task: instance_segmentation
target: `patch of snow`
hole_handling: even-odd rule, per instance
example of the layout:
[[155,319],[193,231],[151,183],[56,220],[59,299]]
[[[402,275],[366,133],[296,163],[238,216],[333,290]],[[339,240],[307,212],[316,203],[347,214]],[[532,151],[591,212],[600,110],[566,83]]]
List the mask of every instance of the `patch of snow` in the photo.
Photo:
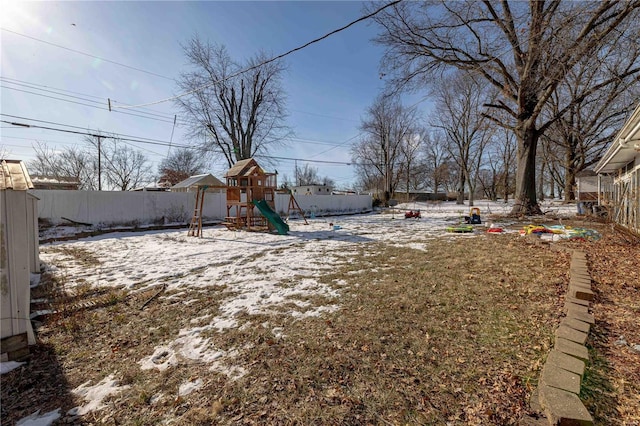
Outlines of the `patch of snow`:
[[0,375],[5,374],[15,369],[24,364],[26,364],[24,362],[10,361],[6,361],[4,362],[0,362]]
[[339,305],[331,305],[327,306],[321,306],[314,309],[308,310],[304,312],[293,311],[291,314],[294,317],[299,319],[303,318],[312,317],[319,317],[322,313],[333,312],[339,309]]
[[220,363],[214,363],[209,370],[221,373],[227,376],[232,381],[236,380],[246,375],[247,371],[246,369],[240,366],[226,366]]
[[[458,238],[475,238],[486,233],[489,213],[508,213],[514,203],[497,203],[480,200],[474,206],[480,208],[483,224],[475,227],[476,233],[462,234],[446,233],[446,227],[458,224],[464,215],[468,215],[470,207],[452,202],[430,203],[408,203],[398,206],[394,214],[376,213],[348,216],[308,219],[309,226],[299,221],[291,221],[289,236],[239,231],[232,232],[221,226],[204,228],[202,238],[188,237],[185,229],[138,232],[117,232],[78,240],[41,245],[41,259],[51,273],[64,275],[68,287],[87,283],[99,287],[135,288],[137,292],[155,287],[160,283],[166,284],[166,292],[158,299],[191,306],[207,298],[211,291],[220,292],[221,299],[211,309],[199,312],[195,318],[185,320],[194,327],[182,330],[174,340],[161,343],[152,353],[139,361],[141,368],[164,370],[189,359],[210,364],[210,368],[231,378],[240,377],[247,372],[241,367],[230,365],[235,351],[215,348],[203,332],[223,332],[247,325],[246,315],[267,314],[288,315],[298,319],[319,316],[339,309],[342,293],[338,288],[347,285],[343,279],[328,285],[319,281],[322,276],[350,262],[353,257],[374,255],[374,244],[398,244],[418,250],[426,250],[429,240],[436,238],[453,241]],[[89,253],[98,260],[99,265],[88,266],[59,250],[57,246],[77,248]],[[545,202],[543,210],[553,209],[554,213],[572,215],[576,206]],[[421,211],[422,219],[404,219],[404,209]],[[353,274],[385,272],[380,267],[349,272]],[[275,337],[283,333],[270,326]],[[490,219],[503,228],[509,224]],[[339,233],[333,230],[334,225],[340,227]]]
[[30,319],[32,319],[36,318],[40,316],[47,315],[54,313],[56,311],[50,310],[37,310],[30,313]]
[[32,414],[24,418],[17,421],[15,426],[48,426],[60,418],[60,408],[40,415],[40,410],[38,410]]
[[155,395],[154,395],[150,398],[149,402],[151,405],[155,405],[163,401],[164,399],[164,395],[163,393],[159,393]]
[[285,336],[283,332],[284,332],[284,328],[282,327],[274,327],[271,331],[271,332],[276,339],[281,339]]
[[202,379],[198,378],[198,379],[188,381],[183,383],[179,386],[178,395],[180,396],[184,396],[189,394],[196,390],[200,389],[201,388],[203,383]]
[[190,321],[191,324],[195,324],[202,321],[207,319],[207,318],[211,317],[211,314],[206,314],[208,315],[199,316],[201,317],[192,318]]
[[41,275],[42,274],[36,273],[31,273],[30,276],[30,288],[34,288],[40,285]]
[[122,391],[123,390],[128,388],[130,386],[119,386],[117,380],[114,380],[114,376],[112,373],[94,386],[89,386],[90,381],[86,382],[71,391],[73,393],[84,399],[87,403],[81,406],[75,407],[69,410],[66,414],[73,415],[83,415],[89,412],[103,408],[102,401],[108,396]]

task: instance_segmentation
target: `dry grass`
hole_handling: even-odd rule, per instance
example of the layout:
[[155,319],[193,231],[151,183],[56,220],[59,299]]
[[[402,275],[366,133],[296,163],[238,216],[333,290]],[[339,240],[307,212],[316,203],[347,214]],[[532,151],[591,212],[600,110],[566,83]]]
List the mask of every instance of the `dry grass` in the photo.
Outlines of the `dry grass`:
[[[213,346],[235,355],[226,361],[245,368],[248,373],[234,380],[202,363],[186,360],[163,372],[139,369],[138,360],[152,353],[155,347],[173,340],[181,329],[193,327],[192,319],[206,315],[216,316],[221,302],[231,291],[217,287],[163,295],[139,310],[155,290],[138,294],[116,290],[113,302],[51,317],[38,331],[39,342],[28,365],[2,377],[2,425],[8,424],[39,409],[43,412],[61,407],[63,412],[81,403],[68,392],[88,380],[93,384],[112,372],[128,388],[106,400],[106,407],[82,417],[85,424],[156,424],[167,421],[180,424],[516,424],[529,409],[528,398],[553,339],[568,278],[568,257],[512,235],[488,235],[475,238],[440,239],[428,242],[425,251],[374,243],[362,246],[360,254],[320,279],[341,292],[339,311],[298,320],[283,312],[235,317],[242,327],[206,334]],[[202,379],[200,390],[179,398],[178,387],[187,380]],[[305,299],[311,307],[328,303],[319,296]],[[77,253],[89,263],[88,253]]]
[[600,230],[606,237],[593,244],[581,244],[581,249],[586,250],[589,268],[592,275],[596,297],[593,307],[596,323],[592,329],[587,344],[590,349],[591,362],[587,366],[581,397],[594,417],[596,424],[617,425],[640,425],[640,351],[632,349],[634,345],[640,345],[640,238],[623,232],[613,232],[610,226],[591,223],[586,225]]

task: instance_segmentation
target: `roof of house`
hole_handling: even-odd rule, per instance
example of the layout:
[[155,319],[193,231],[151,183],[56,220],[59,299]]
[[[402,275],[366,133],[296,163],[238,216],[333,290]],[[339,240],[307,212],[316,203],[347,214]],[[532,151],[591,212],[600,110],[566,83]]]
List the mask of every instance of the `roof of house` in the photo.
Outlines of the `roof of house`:
[[605,153],[595,167],[596,173],[610,173],[619,169],[632,161],[640,153],[640,103],[638,105],[631,116],[625,123],[622,128],[617,134]]
[[35,189],[48,189],[59,188],[76,189],[80,186],[80,182],[77,178],[69,176],[54,176],[32,175],[31,179]]
[[33,189],[33,185],[25,165],[21,160],[14,160],[2,159],[0,162],[0,190],[10,189],[17,190],[24,190]]
[[213,188],[224,188],[227,186],[214,176],[210,174],[201,174],[192,176],[178,183],[172,187],[172,189],[187,188],[198,186],[207,186]]
[[230,177],[247,176],[257,171],[264,173],[258,164],[253,158],[249,158],[237,162],[229,169],[225,175],[225,177]]

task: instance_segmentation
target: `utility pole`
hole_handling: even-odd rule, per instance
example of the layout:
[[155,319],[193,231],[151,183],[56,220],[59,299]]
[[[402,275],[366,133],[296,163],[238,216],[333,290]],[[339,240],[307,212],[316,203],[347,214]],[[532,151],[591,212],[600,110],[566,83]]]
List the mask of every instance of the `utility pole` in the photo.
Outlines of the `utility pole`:
[[101,191],[101,137],[97,135],[98,147],[98,191]]

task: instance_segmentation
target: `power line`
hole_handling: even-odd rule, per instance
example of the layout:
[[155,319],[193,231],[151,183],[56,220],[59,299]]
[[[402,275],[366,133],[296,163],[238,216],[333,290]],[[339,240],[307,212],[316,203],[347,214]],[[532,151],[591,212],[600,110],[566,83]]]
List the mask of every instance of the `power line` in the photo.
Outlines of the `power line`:
[[[104,105],[104,96],[98,96],[56,87],[26,81],[4,76],[0,76],[0,81],[6,81],[4,82],[39,90],[41,90],[53,93],[59,92],[63,92],[59,95],[72,97],[63,93],[67,93],[95,99],[98,101],[91,101],[101,104],[99,105]],[[337,120],[344,121],[359,122],[359,120],[333,116],[319,113],[295,109],[287,109],[290,111],[315,116]],[[139,108],[139,110],[149,111],[148,114],[172,120],[175,115],[174,113],[167,113],[148,108]],[[178,118],[178,122],[187,123],[186,120]],[[117,100],[112,98],[112,102],[120,102]],[[88,101],[88,99],[83,99]]]
[[[9,82],[5,82],[5,85],[0,86],[0,88],[17,91],[34,95],[81,105],[103,110],[109,111],[107,107],[104,107],[104,102],[95,101],[81,97],[66,94],[51,90],[34,87],[25,84]],[[166,118],[159,114],[151,113],[143,111],[137,111],[136,113],[121,111],[113,111],[118,113],[143,118],[169,123],[173,123],[174,120],[168,116]],[[29,88],[30,89],[37,90],[48,93],[51,93],[70,98],[82,100],[86,102],[91,102],[93,105],[88,104],[61,98],[21,89],[15,87],[7,86],[7,83]],[[179,120],[180,124],[187,124],[187,121]]]
[[49,45],[57,47],[62,49],[107,62],[113,64],[137,71],[145,73],[166,79],[173,81],[176,79],[156,73],[124,64],[111,60],[88,53],[77,50],[60,45],[30,36],[14,31],[8,29],[3,27],[0,27],[1,30],[20,36],[40,42]]
[[345,30],[358,23],[374,16],[389,7],[399,3],[403,0],[395,0],[379,8],[373,12],[363,16],[347,24],[324,35],[279,55],[273,57],[260,63],[234,73],[227,77],[204,85],[178,95],[152,102],[142,104],[134,105],[118,106],[112,105],[112,108],[127,109],[131,109],[158,104],[173,100],[198,92],[214,85],[225,81],[283,58],[293,53],[325,39],[335,34]]
[[[7,86],[3,86],[2,88],[43,97],[47,98],[66,102],[102,110],[109,111],[108,108],[76,101],[61,98],[34,92],[30,91]],[[114,111],[116,113],[148,119],[162,122],[171,124],[173,122],[169,120],[142,115],[134,113],[122,111]],[[95,101],[87,100],[90,102],[97,102]],[[64,96],[70,96],[68,95],[61,95]],[[104,105],[101,102],[100,105]]]
[[[188,145],[176,144],[159,140],[109,132],[102,132],[98,130],[88,129],[84,131],[54,128],[52,127],[12,121],[6,120],[0,120],[0,122],[24,128],[32,128],[93,137],[98,137],[108,139],[117,139],[122,141],[140,143],[152,145],[184,148],[212,152],[216,152],[216,149],[202,149]],[[290,157],[275,156],[263,154],[254,154],[255,157],[289,161],[299,161],[315,163],[343,165],[349,166],[354,165],[363,165],[369,163],[348,162],[344,162],[324,160],[319,160]],[[0,113],[0,116],[32,121],[53,125],[69,127],[75,129],[83,129],[82,127],[47,121]]]
[[[48,124],[67,127],[75,129],[80,129],[94,132],[98,133],[101,137],[105,137],[99,133],[102,132],[99,130],[88,129],[85,127],[77,126],[54,122],[18,116],[7,114],[0,112],[0,116],[3,116],[17,119],[33,121],[35,122]],[[108,132],[115,135],[116,134],[123,137],[132,138],[140,140],[144,140],[161,143],[168,144],[168,142],[159,140],[157,139],[141,137],[123,134],[119,134],[111,132]],[[23,127],[36,127],[34,126],[26,125],[22,124]]]
[[[75,95],[79,95],[95,99],[98,99],[94,102],[101,104],[99,105],[104,105],[104,96],[99,96],[58,88],[36,83],[26,81],[4,76],[0,76],[0,80],[6,80],[7,83],[11,83],[28,87],[32,86],[36,86],[39,88],[51,89],[56,91],[70,93]],[[169,119],[173,119],[175,115],[174,113],[167,113],[159,111],[154,109],[146,108],[140,108],[138,109],[143,110],[149,111],[148,114],[151,115],[155,115]],[[37,87],[30,87],[35,89]],[[112,101],[118,101],[113,99],[112,99]]]
[[326,154],[325,153],[337,148],[342,147],[349,142],[354,139],[355,139],[363,134],[363,132],[360,133],[348,139],[344,142],[331,148],[325,150],[313,155],[312,157],[315,157],[322,154]]
[[308,159],[289,157],[274,156],[263,154],[255,154],[254,157],[281,160],[294,161],[298,161],[316,163],[330,164],[343,165],[349,166],[357,164],[352,162],[343,162],[324,160],[318,160]]

